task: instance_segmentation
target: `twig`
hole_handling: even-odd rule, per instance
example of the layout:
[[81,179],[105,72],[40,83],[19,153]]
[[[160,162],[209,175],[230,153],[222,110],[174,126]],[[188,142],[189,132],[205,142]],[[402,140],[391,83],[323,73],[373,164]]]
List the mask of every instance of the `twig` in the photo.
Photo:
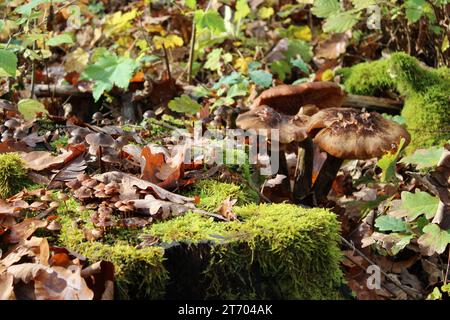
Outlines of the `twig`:
[[188,83],[191,84],[192,84],[192,72],[194,56],[195,49],[196,35],[196,25],[195,20],[193,17],[192,27],[192,31],[190,43],[190,51],[188,65]]
[[168,77],[169,81],[172,79],[170,70],[170,66],[167,50],[163,42],[162,47],[164,52],[164,56],[166,65],[167,73],[168,73]]
[[[420,299],[421,298],[420,294],[412,293],[409,291],[415,291],[415,290],[411,288],[405,289],[403,285],[399,283],[397,279],[388,274],[384,271],[378,266],[382,274],[396,286],[404,292],[410,297],[416,300]],[[358,249],[350,242],[343,237],[341,235],[340,238],[343,242],[345,244],[350,248],[360,255],[361,257],[372,265],[378,265],[370,259],[362,252]]]

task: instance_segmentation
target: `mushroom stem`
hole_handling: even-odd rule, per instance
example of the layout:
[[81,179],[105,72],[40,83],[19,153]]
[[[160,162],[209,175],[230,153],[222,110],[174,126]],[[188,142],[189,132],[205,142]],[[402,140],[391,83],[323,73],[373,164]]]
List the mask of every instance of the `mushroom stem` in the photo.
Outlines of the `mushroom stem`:
[[313,159],[313,146],[312,141],[309,137],[303,141],[299,143],[298,150],[297,167],[296,165],[294,188],[293,192],[293,196],[294,202],[298,204],[303,203],[308,194],[311,192],[312,175]]
[[99,146],[98,155],[98,160],[101,174],[102,172],[103,174],[105,170],[103,161],[102,160],[103,153],[102,146]]
[[319,201],[325,198],[328,194],[331,189],[334,180],[343,162],[343,159],[337,158],[327,153],[327,157],[321,169],[313,186],[312,191],[315,196],[315,198]]
[[286,157],[284,148],[280,148],[278,151],[279,163],[279,171],[278,169],[279,174],[284,175],[287,177],[282,181],[282,186],[290,192],[291,192],[291,187],[290,185],[289,172]]

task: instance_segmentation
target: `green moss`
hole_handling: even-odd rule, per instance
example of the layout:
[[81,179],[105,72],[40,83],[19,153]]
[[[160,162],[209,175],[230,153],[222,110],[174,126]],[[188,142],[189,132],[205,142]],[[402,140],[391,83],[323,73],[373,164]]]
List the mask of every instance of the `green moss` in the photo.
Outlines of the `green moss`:
[[334,214],[322,209],[304,209],[290,204],[254,205],[235,208],[240,221],[228,222],[214,222],[212,219],[195,214],[188,214],[163,223],[155,224],[150,230],[150,234],[160,237],[164,242],[198,242],[207,239],[212,243],[209,252],[202,253],[208,260],[197,287],[203,287],[205,297],[213,298],[244,299],[266,298],[291,299],[334,299],[339,297],[338,289],[341,282],[341,274],[339,263],[341,255],[338,245],[339,225]]
[[345,80],[344,84],[347,91],[354,94],[363,95],[370,95],[374,96],[379,95],[393,87],[393,81],[387,72],[388,66],[388,59],[377,60],[377,61],[361,63],[349,68],[343,68],[337,73],[343,76]]
[[25,186],[29,183],[29,182],[26,176],[26,170],[19,154],[15,153],[5,153],[0,155],[0,198],[6,198],[18,192]]
[[362,63],[349,68],[345,68],[340,72],[344,77],[344,84],[346,91],[356,94],[371,95],[379,95],[388,90],[395,91],[404,97],[404,107],[401,114],[405,118],[406,126],[413,140],[407,150],[411,152],[417,148],[443,144],[450,139],[450,132],[446,129],[450,127],[450,69],[446,68],[432,69],[423,65],[415,58],[403,53],[399,52],[391,55],[389,59],[380,60],[368,63]]
[[237,199],[237,205],[242,205],[254,202],[259,202],[259,197],[257,193],[249,188],[237,185],[233,183],[225,183],[210,179],[207,180],[199,181],[188,191],[188,195],[193,196],[200,196],[200,207],[205,210],[212,211],[217,210],[223,201],[229,197],[232,199]]
[[[264,299],[268,298],[299,299],[330,299],[339,298],[339,287],[341,283],[341,273],[339,266],[341,255],[338,245],[339,225],[334,214],[324,209],[306,209],[287,204],[265,205],[252,205],[234,208],[240,221],[218,222],[209,217],[192,213],[163,222],[156,223],[150,227],[132,233],[113,231],[101,241],[85,241],[83,227],[91,228],[90,211],[80,211],[76,202],[72,199],[66,202],[68,209],[62,204],[58,210],[62,229],[57,243],[88,257],[89,261],[108,260],[115,265],[117,296],[124,299],[187,298],[196,299],[213,298]],[[138,249],[134,244],[139,235],[157,236],[161,241],[160,245]],[[76,220],[82,220],[85,224],[77,225]]]
[[[129,242],[136,242],[136,232],[129,238],[131,230],[123,229],[123,232],[114,232],[109,234],[104,241],[86,241],[83,232],[83,227],[92,228],[93,226],[90,217],[93,211],[80,211],[75,200],[71,199],[67,202],[68,211],[63,204],[58,210],[60,223],[62,227],[58,241],[60,245],[64,246],[86,257],[92,262],[103,260],[109,261],[113,263],[115,268],[116,296],[120,299],[141,299],[145,298],[156,299],[163,297],[165,285],[168,275],[163,265],[164,251],[161,247],[150,247],[139,249],[134,245]],[[77,219],[81,219],[85,224],[79,227],[75,222]],[[118,237],[114,239],[114,234]]]

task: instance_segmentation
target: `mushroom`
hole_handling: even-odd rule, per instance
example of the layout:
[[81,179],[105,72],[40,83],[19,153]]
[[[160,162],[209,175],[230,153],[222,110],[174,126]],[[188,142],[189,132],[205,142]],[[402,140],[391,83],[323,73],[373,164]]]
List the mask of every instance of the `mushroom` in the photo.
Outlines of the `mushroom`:
[[[259,132],[264,133],[259,130],[263,129],[267,129],[268,139],[272,139],[270,129],[275,129],[279,130],[279,137],[280,149],[278,150],[279,162],[279,172],[289,177],[285,153],[286,146],[295,141],[300,142],[304,140],[308,137],[306,133],[306,126],[301,127],[309,120],[300,115],[294,117],[281,114],[277,112],[270,107],[266,106],[261,106],[242,114],[237,117],[236,122],[238,127],[245,130],[252,129],[258,130]],[[290,186],[289,179],[284,179],[282,184],[290,191]]]
[[63,193],[59,193],[58,198],[57,196],[58,200],[63,201],[66,211],[68,211],[67,203],[66,202],[69,198],[69,196],[68,195]]
[[103,119],[103,114],[100,112],[95,112],[92,117],[93,122],[95,122],[97,126],[98,126]]
[[143,118],[145,119],[149,119],[154,117],[155,116],[155,112],[152,110],[148,110],[143,113]]
[[1,114],[1,118],[4,119],[6,115],[6,111],[10,111],[17,112],[18,110],[17,106],[8,100],[0,99],[0,109],[2,110]]
[[380,157],[387,152],[392,152],[397,149],[402,138],[405,140],[405,147],[410,141],[410,135],[402,126],[392,121],[386,119],[376,112],[367,112],[349,108],[331,108],[322,110],[311,117],[307,131],[312,136],[314,136],[314,143],[327,153],[327,157],[314,184],[312,191],[317,200],[323,199],[329,193],[334,179],[342,163],[346,159],[368,159],[376,157]]
[[299,111],[300,107],[307,105],[314,105],[318,108],[321,109],[333,107],[341,107],[345,97],[341,88],[335,82],[312,82],[296,85],[279,85],[263,91],[253,103],[251,108],[255,108],[262,105],[268,105],[278,112],[289,115],[296,115]]
[[[253,103],[250,109],[255,109],[262,105],[268,105],[276,111],[285,115],[295,115],[299,119],[304,119],[296,125],[305,126],[306,119],[321,109],[332,107],[340,107],[344,99],[344,93],[336,83],[332,82],[311,82],[297,85],[280,85],[263,91]],[[295,173],[295,180],[293,194],[294,201],[301,204],[303,200],[309,193],[311,188],[313,157],[314,154],[312,140],[308,137],[297,144],[297,163]]]
[[98,160],[101,173],[103,173],[105,169],[104,166],[102,158],[103,154],[103,148],[106,147],[110,147],[114,144],[114,139],[109,135],[100,132],[98,133],[92,133],[85,136],[86,141],[90,146],[90,152],[92,146],[95,150],[95,154]]
[[16,120],[13,118],[10,119],[4,122],[4,126],[6,126],[11,132],[15,130],[16,128],[20,127],[20,122]]

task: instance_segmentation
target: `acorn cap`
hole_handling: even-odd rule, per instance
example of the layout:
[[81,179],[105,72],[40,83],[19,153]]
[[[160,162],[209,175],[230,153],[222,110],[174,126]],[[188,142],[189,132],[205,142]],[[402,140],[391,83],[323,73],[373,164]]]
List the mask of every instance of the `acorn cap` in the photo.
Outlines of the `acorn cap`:
[[93,145],[106,147],[111,146],[114,142],[114,140],[110,135],[99,132],[100,133],[92,133],[85,136],[86,141],[89,145]]
[[376,157],[381,157],[384,153],[395,151],[400,143],[402,137],[405,139],[405,147],[410,141],[410,135],[402,126],[392,121],[386,119],[376,112],[362,112],[358,110],[349,108],[329,108],[321,111],[311,117],[307,131],[312,136],[314,136],[314,141],[320,148],[336,158],[347,159],[368,159]]
[[267,106],[261,106],[238,116],[236,120],[236,125],[240,128],[246,130],[253,129],[257,130],[263,129],[267,129],[268,138],[270,138],[270,129],[279,129],[279,140],[281,144],[287,144],[296,141],[302,141],[307,138],[306,129],[306,123],[302,123],[304,119],[283,115],[279,113]]
[[341,107],[345,96],[341,88],[335,82],[312,82],[296,85],[282,85],[276,86],[262,92],[252,104],[251,109],[255,108],[262,105],[267,105],[269,106],[278,112],[289,115],[294,115],[298,113],[300,108],[305,105],[311,104],[316,106],[320,109],[335,107]]

